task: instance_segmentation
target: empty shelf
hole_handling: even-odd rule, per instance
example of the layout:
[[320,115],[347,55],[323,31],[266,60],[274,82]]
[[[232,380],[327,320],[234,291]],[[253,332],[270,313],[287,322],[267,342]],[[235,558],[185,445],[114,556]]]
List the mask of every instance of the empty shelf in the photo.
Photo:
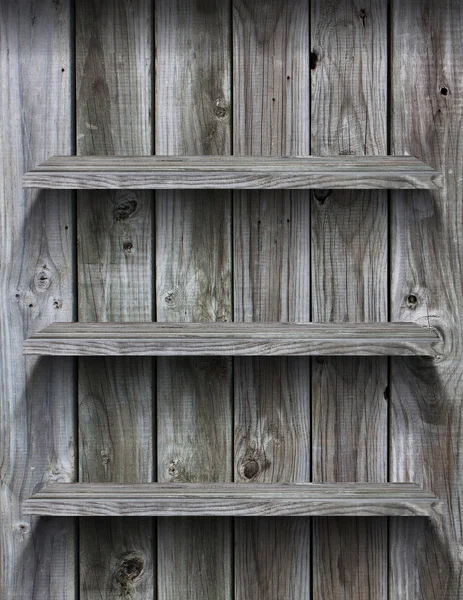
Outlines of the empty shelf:
[[77,516],[291,516],[323,515],[328,516],[439,516],[441,509],[440,501],[432,494],[411,483],[389,483],[381,484],[359,483],[309,484],[253,484],[249,483],[187,484],[176,483],[128,484],[71,483],[67,484],[51,484],[35,494],[23,503],[24,513],[32,515]]
[[24,175],[24,186],[28,188],[77,189],[118,189],[122,188],[155,189],[280,189],[325,188],[329,189],[344,188],[369,189],[373,188],[434,189],[442,186],[442,175],[413,156],[262,157],[250,156],[204,156],[200,157],[154,156],[129,157],[125,156],[52,157]]
[[131,323],[67,323],[63,322],[50,325],[27,339],[24,345],[24,354],[83,356],[97,355],[134,356],[148,355],[171,356],[207,356],[338,355],[413,355],[436,356],[432,346],[438,341],[436,332],[413,323],[361,323],[329,324],[311,323],[305,324],[283,323]]

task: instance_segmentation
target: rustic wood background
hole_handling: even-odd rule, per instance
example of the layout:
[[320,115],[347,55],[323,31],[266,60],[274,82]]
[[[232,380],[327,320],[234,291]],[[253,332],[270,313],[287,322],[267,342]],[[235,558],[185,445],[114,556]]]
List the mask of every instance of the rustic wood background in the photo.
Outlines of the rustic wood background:
[[[463,256],[462,172],[463,164],[463,7],[459,0],[195,0],[0,0],[1,304],[1,353],[0,528],[2,600],[98,599],[223,600],[458,600],[463,598],[462,542]],[[150,359],[146,358],[70,359],[22,357],[22,339],[49,323],[77,319],[107,321],[363,321],[410,320],[432,324],[443,337],[440,360],[367,358]],[[197,481],[416,481],[446,501],[442,528],[419,518],[297,518],[27,519],[21,515],[20,501],[47,481]],[[99,192],[22,191],[22,172],[53,154],[84,154],[414,154],[446,174],[442,192],[386,191]]]

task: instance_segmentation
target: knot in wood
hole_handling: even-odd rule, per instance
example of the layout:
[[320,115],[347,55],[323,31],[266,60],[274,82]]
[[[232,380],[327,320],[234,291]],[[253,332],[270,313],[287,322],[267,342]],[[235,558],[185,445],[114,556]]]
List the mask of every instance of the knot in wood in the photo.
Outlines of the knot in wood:
[[255,460],[250,460],[243,464],[243,474],[246,479],[252,479],[256,477],[259,472],[259,465],[257,461]]
[[417,307],[418,303],[418,299],[416,295],[412,294],[410,294],[409,296],[408,294],[407,300],[406,300],[408,308],[413,309],[414,309]]
[[215,321],[218,322],[229,322],[230,320],[230,318],[228,314],[223,312],[223,309],[217,309],[219,310],[215,311]]
[[102,450],[100,454],[101,454],[101,461],[103,465],[109,464],[108,463],[110,459],[109,452],[105,450]]
[[29,309],[34,309],[37,303],[37,299],[35,295],[31,290],[27,290],[25,294],[24,293],[24,297],[23,301],[25,306],[29,307]]
[[115,202],[113,210],[113,214],[116,221],[122,221],[127,219],[131,217],[136,211],[138,207],[138,203],[133,192],[124,192],[120,193],[116,193]]
[[218,99],[217,99],[213,110],[215,117],[219,120],[225,120],[228,118],[229,114],[229,109],[227,104]]
[[131,555],[123,558],[120,563],[116,573],[116,579],[120,586],[126,591],[133,586],[136,580],[140,577],[143,572],[144,566],[144,561],[142,557],[137,555]]
[[314,194],[315,199],[322,205],[331,194],[332,190],[325,190],[321,189],[323,190],[314,190],[313,194]]
[[29,524],[25,522],[22,522],[18,524],[18,529],[21,534],[25,535],[25,534],[29,533],[30,529],[30,525]]
[[366,13],[366,11],[363,7],[359,12],[360,19],[361,19],[363,23],[363,27],[365,27]]
[[51,283],[51,273],[45,264],[37,273],[34,278],[34,285],[36,290],[40,292],[44,292],[50,287]]
[[172,308],[176,306],[176,290],[171,290],[164,294],[164,301],[168,306]]
[[178,481],[187,481],[187,478],[184,477],[184,473],[185,471],[183,463],[180,459],[173,459],[170,463],[168,469],[168,473],[170,478]]
[[[310,54],[310,66],[311,70],[315,70],[317,67],[318,63],[320,59],[320,55],[316,50],[312,50]],[[289,80],[289,75],[288,78]]]

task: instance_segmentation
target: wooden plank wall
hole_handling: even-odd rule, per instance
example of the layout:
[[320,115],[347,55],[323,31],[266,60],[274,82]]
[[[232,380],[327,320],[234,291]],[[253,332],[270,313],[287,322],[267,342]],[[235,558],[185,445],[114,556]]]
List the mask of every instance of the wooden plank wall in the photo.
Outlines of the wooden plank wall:
[[[230,13],[225,3],[210,1],[193,3],[188,0],[175,0],[156,3],[155,146],[157,154],[203,155],[204,154],[231,154],[231,100]],[[231,321],[231,197],[229,192],[213,191],[157,191],[156,196],[156,304],[158,321],[192,322]],[[158,359],[157,428],[158,480],[172,482],[226,482],[232,479],[232,367],[230,359],[219,358],[210,360],[196,358]],[[161,518],[158,531],[158,597],[163,600],[186,598],[193,600],[228,600],[232,598],[231,523],[228,519]]]
[[[80,0],[75,4],[76,30],[76,145],[78,154],[149,154],[153,151],[151,122],[153,42],[152,20],[153,7],[150,0],[123,2]],[[84,321],[153,321],[154,268],[153,263],[153,192],[125,191],[85,191],[77,194],[77,221],[78,319]],[[151,482],[153,475],[153,362],[151,358],[129,359],[84,358],[78,362],[79,481],[134,482]],[[80,597],[87,600],[124,595],[133,598],[151,597],[155,590],[154,533],[152,519],[95,519],[81,520],[79,541]]]
[[[234,153],[238,155],[309,154],[309,91],[310,73],[308,25],[309,17],[308,4],[302,0],[269,2],[262,0],[251,2],[235,0],[233,4],[233,126]],[[309,287],[310,263],[310,194],[306,192],[274,191],[235,192],[233,210],[234,272],[234,321],[310,321],[310,300]],[[237,482],[275,482],[310,481],[310,358],[237,358],[235,362],[234,383],[234,475]],[[310,525],[309,519],[242,519],[235,522],[235,598],[241,600],[275,598],[298,599],[310,596]]]
[[74,481],[77,477],[77,450],[75,393],[76,383],[73,361],[69,359],[24,358],[21,349],[24,338],[53,321],[70,321],[76,319],[75,224],[73,195],[66,191],[62,194],[51,191],[22,191],[21,174],[46,156],[55,153],[73,154],[73,26],[70,2],[31,3],[27,0],[0,2],[0,120],[1,181],[0,186],[0,281],[0,378],[0,596],[3,600],[65,598],[71,600],[77,599],[77,522],[72,519],[55,519],[47,520],[24,518],[20,508],[20,500],[47,481]]
[[390,574],[389,585],[392,598],[398,589],[403,599],[422,598],[428,600],[463,598],[461,502],[463,489],[462,462],[462,362],[463,273],[462,150],[461,145],[463,106],[463,47],[462,43],[463,5],[455,0],[442,2],[411,0],[403,4],[398,0],[393,5],[392,37],[391,152],[415,154],[445,172],[445,186],[442,192],[415,193],[393,192],[391,206],[391,318],[395,320],[413,320],[432,324],[442,336],[442,356],[436,361],[391,360],[390,480],[411,479],[436,492],[446,503],[442,527],[422,526],[399,519],[391,519],[390,540]]
[[[349,0],[312,1],[311,44],[313,54],[311,153],[315,155],[346,154],[387,154],[387,5],[381,0],[371,0],[359,6]],[[315,194],[312,203],[312,320],[317,321],[388,321],[387,289],[388,285],[387,192],[354,190]],[[317,482],[346,481],[387,482],[387,359],[378,357],[362,360],[343,357],[313,360],[312,396],[313,456],[313,480]],[[387,599],[387,521],[383,520],[338,518],[314,519],[313,548],[314,596],[321,599],[354,598]]]
[[[461,509],[463,470],[461,450],[462,374],[462,136],[463,7],[458,0],[329,1],[315,0],[117,0],[5,0],[0,3],[1,304],[0,599],[130,599],[291,600],[458,600],[463,598]],[[26,336],[54,320],[232,321],[395,320],[430,322],[443,336],[442,357],[431,362],[427,359],[159,359],[23,359],[20,346]],[[80,519],[31,519],[21,516],[20,501],[45,481],[76,481],[417,481],[446,500],[442,524],[419,519]],[[78,193],[22,191],[21,174],[50,154],[85,154],[355,154],[410,153],[443,170],[447,183],[441,192],[82,192]]]

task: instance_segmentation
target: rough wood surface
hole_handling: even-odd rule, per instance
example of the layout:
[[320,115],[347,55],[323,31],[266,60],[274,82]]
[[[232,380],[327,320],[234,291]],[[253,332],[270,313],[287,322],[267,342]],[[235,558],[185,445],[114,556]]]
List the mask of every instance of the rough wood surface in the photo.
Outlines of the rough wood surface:
[[[86,519],[81,522],[81,598],[116,599],[307,600],[460,600],[463,596],[461,503],[462,259],[461,157],[462,5],[458,0],[413,0],[359,3],[287,0],[173,1],[2,0],[0,6],[1,305],[0,594],[3,600],[75,600],[79,595],[77,526],[72,517],[37,519],[22,512],[19,503],[48,482],[74,481],[76,474],[76,375],[72,359],[21,357],[22,340],[54,320],[74,320],[76,296],[86,320],[157,320],[151,305],[156,304],[159,321],[399,320],[433,327],[445,341],[433,345],[438,359],[393,359],[388,390],[384,359],[317,359],[313,364],[313,384],[306,358],[239,358],[235,377],[236,417],[230,409],[231,367],[226,358],[159,359],[157,419],[161,453],[152,461],[151,359],[87,359],[80,371],[80,473],[95,482],[150,481],[153,476],[169,482],[230,481],[234,476],[237,482],[309,481],[312,473],[316,481],[415,481],[444,499],[444,520],[390,518],[389,544],[386,519],[351,517],[315,520],[316,537],[310,542],[310,520],[303,517],[237,517],[234,539],[226,517],[161,517],[158,558],[150,518]],[[340,178],[318,179],[311,203],[306,192],[236,192],[233,217],[227,192],[158,193],[156,233],[152,227],[153,197],[132,189],[82,194],[78,204],[80,249],[74,245],[75,213],[68,192],[22,192],[22,173],[30,169],[25,185],[74,186],[60,159],[35,173],[33,167],[54,154],[66,155],[90,187],[111,185],[139,187],[140,167],[168,160],[163,184],[172,185],[172,157],[150,157],[150,153],[204,155],[218,185],[236,186],[235,169],[242,169],[239,186],[283,185],[277,166],[311,151],[325,162],[363,164],[363,153],[407,155],[406,168],[416,165],[413,155],[445,174],[443,179],[430,170],[425,179],[431,190],[391,194],[391,305],[387,314],[385,194],[331,192]],[[109,181],[98,170],[106,161],[127,166],[131,153],[138,163]],[[313,315],[309,313],[310,243],[309,210],[312,214]],[[73,157],[73,88],[77,93],[77,152],[85,156]],[[309,110],[308,58],[313,72],[312,115]],[[188,186],[204,185],[204,173],[189,174]],[[221,156],[234,152],[230,167],[222,178]],[[153,68],[153,37],[157,38],[158,71]],[[74,265],[78,256],[80,291],[75,286]],[[386,77],[386,37],[392,64]],[[312,5],[312,34],[308,30],[307,10]],[[156,114],[158,131],[154,137],[150,116]],[[158,562],[158,592],[152,577]],[[310,117],[312,121],[312,148],[308,147]],[[386,113],[392,126],[385,139]],[[154,86],[162,90],[153,104]]]
[[24,187],[36,187],[69,189],[111,188],[204,189],[252,189],[311,188],[326,189],[347,188],[368,189],[372,188],[423,189],[437,189],[441,184],[441,178],[438,172],[411,156],[398,157],[386,156],[364,157],[347,156],[327,158],[313,157],[241,157],[237,156],[223,157],[154,157],[94,157],[83,160],[79,157],[55,157],[24,175]]
[[[285,356],[334,355],[381,356],[388,355],[437,356],[433,346],[438,344],[439,338],[433,330],[414,323],[301,324],[287,323],[204,323],[198,325],[187,323],[82,323],[57,323],[34,334],[24,343],[24,353],[29,354],[88,356],[133,356],[142,355],[179,356]],[[223,369],[226,375],[225,362],[215,366],[211,361],[212,372],[217,376]],[[169,369],[174,363],[163,363],[163,369]],[[174,384],[167,379],[165,383],[169,388]],[[283,377],[286,370],[279,371],[279,377]],[[208,363],[198,363],[200,367],[205,368]],[[251,370],[249,385],[253,386]],[[248,369],[244,361],[242,368]]]
[[159,483],[134,485],[80,484],[53,484],[34,494],[32,498],[24,502],[24,509],[34,514],[51,515],[67,514],[84,516],[93,515],[180,515],[213,516],[236,515],[246,516],[261,515],[301,516],[308,515],[354,515],[385,516],[389,515],[431,517],[436,521],[440,519],[439,501],[432,493],[426,492],[414,484],[399,483],[375,484],[348,483],[334,484],[276,484],[254,483],[165,484]]
[[[220,155],[230,153],[230,78],[230,10],[227,3],[214,0],[158,0],[156,7],[155,37],[156,41],[156,154],[161,155]],[[158,321],[231,321],[231,200],[228,192],[209,192],[178,191],[156,193],[156,301]],[[230,358],[172,358],[158,360],[157,397],[157,423],[158,435],[157,464],[159,482],[231,481],[232,476],[232,415],[231,398],[232,378]],[[231,564],[232,541],[229,519],[159,519],[158,540],[158,576],[160,600],[228,600],[232,598]]]
[[[387,3],[380,0],[369,0],[361,4],[345,0],[313,0],[311,24],[312,64],[312,90],[311,153],[315,155],[381,155],[387,152]],[[385,192],[335,192],[315,192],[312,204],[312,319],[319,321],[386,321],[388,312],[387,245],[388,219]],[[313,481],[387,481],[387,362],[383,359],[342,359],[313,360],[312,394],[313,454]],[[387,600],[387,527],[385,521],[337,520],[316,520],[314,521],[313,600],[336,600],[343,598]]]
[[[463,251],[462,173],[463,169],[462,136],[463,106],[461,100],[463,92],[463,5],[457,0],[447,0],[443,2],[409,0],[405,2],[394,1],[392,11],[392,151],[413,152],[444,172],[445,186],[441,193],[393,194],[391,204],[391,274],[392,280],[391,313],[394,318],[432,324],[443,338],[438,361],[391,361],[391,446],[390,479],[395,480],[412,480],[441,496],[444,501],[443,526],[418,527],[398,519],[392,519],[390,533],[390,598],[413,600],[459,599],[463,597],[462,528],[462,509],[463,489],[462,464],[463,331],[462,327]],[[410,200],[407,208],[401,203]]]
[[[308,5],[305,1],[261,0],[254,2],[235,0],[233,4],[233,126],[234,152],[241,160],[262,161],[259,155],[309,155],[309,84]],[[309,278],[310,246],[309,242],[310,202],[307,192],[238,192],[234,196],[234,321],[309,321]],[[235,480],[243,482],[271,482],[310,481],[309,359],[280,359],[258,358],[235,360],[234,425]],[[307,600],[310,596],[310,572],[299,567],[310,560],[310,520],[286,521],[284,532],[278,519],[237,519],[235,529],[235,600],[280,600]]]
[[72,320],[75,316],[73,253],[75,221],[71,195],[66,192],[23,192],[21,180],[24,172],[53,153],[72,154],[72,40],[71,3],[66,0],[58,3],[48,0],[38,3],[22,0],[5,0],[0,3],[0,232],[1,239],[0,282],[0,593],[2,600],[48,600],[52,598],[76,600],[76,521],[68,518],[41,520],[24,516],[19,503],[40,486],[51,481],[71,481],[76,478],[75,427],[75,386],[73,360],[67,359],[24,358],[21,350],[24,338],[54,320]]
[[[123,0],[114,4],[111,0],[78,0],[76,4],[76,71],[77,153],[82,155],[105,154],[150,154],[152,150],[151,100],[152,38],[151,24],[153,7],[151,0]],[[152,265],[153,205],[151,192],[81,192],[78,196],[78,274],[79,320],[124,321],[152,320],[153,269]],[[81,359],[79,366],[79,477],[80,481],[137,483],[151,481],[153,473],[152,365],[150,358],[105,360]],[[127,520],[85,519],[80,526],[80,598],[87,600],[118,597],[136,599],[155,597],[155,579],[153,568],[153,532],[151,519]]]

